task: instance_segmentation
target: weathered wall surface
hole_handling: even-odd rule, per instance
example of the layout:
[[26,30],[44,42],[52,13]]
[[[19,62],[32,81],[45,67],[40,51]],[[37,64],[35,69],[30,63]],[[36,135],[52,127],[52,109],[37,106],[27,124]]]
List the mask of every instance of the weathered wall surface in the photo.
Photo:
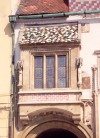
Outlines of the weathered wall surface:
[[11,57],[12,59],[11,55],[12,47],[11,34],[11,30],[8,16],[11,14],[11,0],[8,1],[4,0],[0,2],[0,66],[1,64],[0,71],[0,137],[4,138],[8,138],[9,122],[9,117],[10,101],[10,91],[11,83],[10,85],[11,81]]

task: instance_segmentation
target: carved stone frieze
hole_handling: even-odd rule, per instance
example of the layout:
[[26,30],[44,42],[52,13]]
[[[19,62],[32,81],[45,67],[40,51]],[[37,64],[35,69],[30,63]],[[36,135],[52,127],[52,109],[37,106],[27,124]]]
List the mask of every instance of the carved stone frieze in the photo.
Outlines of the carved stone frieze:
[[37,123],[46,121],[50,120],[50,121],[54,120],[58,120],[56,121],[61,120],[69,122],[68,121],[75,123],[73,124],[78,124],[81,120],[80,114],[73,114],[66,111],[66,113],[58,111],[51,110],[49,111],[44,111],[43,113],[43,111],[39,113],[35,114],[36,113],[26,115],[24,114],[20,115],[20,121],[21,121],[23,125],[32,124],[37,122]]
[[24,94],[26,93],[22,93],[20,94],[19,92],[19,99],[18,104],[38,104],[42,103],[40,104],[46,103],[44,104],[53,103],[72,103],[79,102],[81,101],[80,96],[81,98],[81,93],[68,93],[64,92],[64,93],[62,92],[58,93],[60,92],[56,93],[58,92],[54,93],[28,93]]
[[34,43],[32,44],[37,43],[53,43],[57,42],[55,43],[62,42],[77,42],[78,40],[78,26],[75,22],[74,24],[61,25],[57,26],[59,25],[53,26],[34,26],[36,27],[32,26],[25,26],[23,30],[20,30],[20,36],[18,37],[22,37],[19,40],[19,44],[30,44]]

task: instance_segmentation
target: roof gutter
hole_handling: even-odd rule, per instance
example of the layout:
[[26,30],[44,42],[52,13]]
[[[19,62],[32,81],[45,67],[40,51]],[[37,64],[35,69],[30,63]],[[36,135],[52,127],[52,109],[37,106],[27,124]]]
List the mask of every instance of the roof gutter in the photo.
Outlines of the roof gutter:
[[10,15],[9,18],[9,22],[17,22],[18,19],[36,19],[47,18],[60,17],[65,17],[73,15],[81,15],[85,14],[83,15],[90,14],[96,14],[100,13],[100,10],[88,10],[90,11],[86,11],[74,12],[66,12],[60,13],[46,14],[30,14],[24,15],[26,14],[22,15]]

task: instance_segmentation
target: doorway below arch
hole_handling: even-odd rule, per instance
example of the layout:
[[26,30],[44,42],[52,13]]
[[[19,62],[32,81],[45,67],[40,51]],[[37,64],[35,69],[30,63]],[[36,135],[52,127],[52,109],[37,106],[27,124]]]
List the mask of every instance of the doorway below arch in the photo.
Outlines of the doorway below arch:
[[35,138],[79,138],[77,136],[69,131],[62,129],[51,129],[43,132],[38,136]]
[[[91,130],[82,122],[78,120],[79,121],[73,119],[73,117],[74,115],[68,112],[60,111],[59,112],[55,110],[57,112],[55,113],[55,112],[51,110],[52,112],[49,111],[50,114],[46,114],[45,112],[44,117],[42,114],[40,115],[41,112],[37,114],[39,114],[35,119],[33,115],[34,114],[29,114],[29,118],[32,119],[33,117],[33,120],[30,120],[29,125],[19,134],[18,138],[93,138],[93,134]],[[54,112],[55,114],[53,114]],[[75,122],[76,121],[78,122]]]

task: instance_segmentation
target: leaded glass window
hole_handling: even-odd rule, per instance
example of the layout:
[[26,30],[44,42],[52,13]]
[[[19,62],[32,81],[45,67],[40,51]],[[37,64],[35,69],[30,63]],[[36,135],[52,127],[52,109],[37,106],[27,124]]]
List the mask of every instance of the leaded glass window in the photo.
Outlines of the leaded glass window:
[[68,67],[67,60],[68,56],[67,54],[63,55],[56,54],[52,55],[49,55],[43,54],[43,56],[34,56],[34,88],[66,88],[68,85],[67,76],[68,76],[67,72],[68,74]]
[[46,87],[49,88],[54,88],[54,79],[55,75],[54,74],[54,66],[55,68],[54,60],[54,56],[47,56],[46,59]]
[[59,57],[58,55],[58,87],[61,88],[65,88],[66,86],[66,56],[64,55],[65,56],[60,55]]
[[34,75],[35,73],[34,77],[35,75],[34,79],[35,77],[34,83],[34,87],[37,88],[43,88],[43,57],[41,56],[35,56],[34,60],[35,58],[34,62],[35,60],[34,65]]

